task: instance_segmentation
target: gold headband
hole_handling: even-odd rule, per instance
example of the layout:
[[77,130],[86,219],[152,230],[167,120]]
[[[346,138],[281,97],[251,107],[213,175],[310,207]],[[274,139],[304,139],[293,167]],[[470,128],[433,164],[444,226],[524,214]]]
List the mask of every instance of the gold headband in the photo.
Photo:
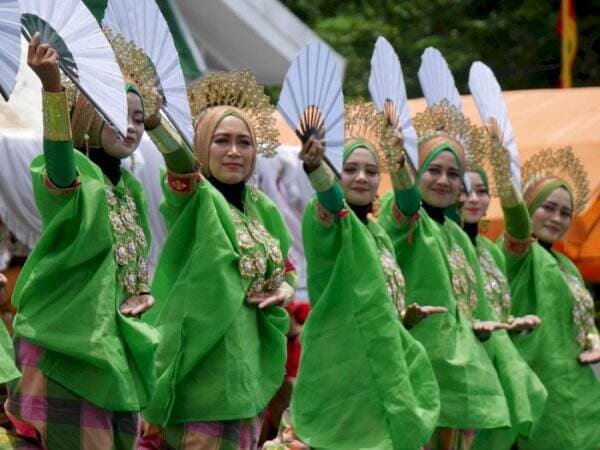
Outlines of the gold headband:
[[[459,144],[463,152],[462,157],[465,164],[462,170],[472,170],[482,167],[491,146],[491,139],[484,128],[476,126],[455,107],[445,100],[437,104],[430,106],[424,111],[413,118],[413,125],[419,137],[419,149],[423,147],[423,143],[432,139],[444,136]],[[419,159],[421,165],[428,155],[422,156],[419,150]]]
[[162,94],[158,77],[155,67],[149,57],[131,41],[126,41],[122,35],[115,33],[108,27],[103,27],[104,32],[113,49],[118,64],[121,70],[125,82],[134,86],[141,96],[143,101],[144,117],[147,118],[157,114],[161,105]]
[[384,163],[380,169],[389,169],[391,163],[397,158],[398,153],[403,151],[396,146],[397,140],[392,127],[388,126],[383,113],[377,111],[372,102],[354,102],[345,105],[345,141],[348,142],[358,140],[367,142],[377,152],[379,159]]
[[210,74],[192,85],[188,89],[188,96],[193,117],[196,123],[196,135],[199,131],[198,126],[201,117],[208,109],[219,106],[227,106],[236,108],[242,112],[251,133],[255,139],[256,151],[266,156],[273,156],[277,152],[279,133],[276,126],[275,109],[270,103],[270,99],[264,92],[263,87],[258,84],[253,74],[249,70]]
[[525,199],[529,205],[541,190],[545,186],[550,182],[557,180],[564,182],[568,186],[573,199],[573,208],[574,212],[579,213],[584,209],[589,197],[589,184],[586,171],[581,162],[573,152],[570,146],[565,148],[555,149],[548,148],[540,151],[530,158],[522,167],[523,191]]

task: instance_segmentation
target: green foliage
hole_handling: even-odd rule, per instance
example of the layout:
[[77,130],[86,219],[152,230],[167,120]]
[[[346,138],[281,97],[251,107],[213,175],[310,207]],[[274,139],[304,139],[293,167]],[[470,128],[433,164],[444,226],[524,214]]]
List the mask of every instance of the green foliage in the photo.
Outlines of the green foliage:
[[[342,2],[331,0],[283,0],[284,4],[347,60],[344,91],[348,98],[368,97],[367,84],[370,68],[370,59],[376,38],[380,35],[385,36],[395,48],[402,62],[409,97],[420,97],[421,93],[416,76],[420,62],[420,56],[426,47],[434,46],[444,54],[454,74],[461,94],[468,92],[467,85],[468,70],[473,61],[482,60],[493,69],[504,89],[546,88],[558,86],[560,71],[560,37],[555,30],[561,0],[347,0]],[[579,48],[573,76],[575,86],[600,85],[600,68],[597,51],[600,34],[600,0],[577,1]]]

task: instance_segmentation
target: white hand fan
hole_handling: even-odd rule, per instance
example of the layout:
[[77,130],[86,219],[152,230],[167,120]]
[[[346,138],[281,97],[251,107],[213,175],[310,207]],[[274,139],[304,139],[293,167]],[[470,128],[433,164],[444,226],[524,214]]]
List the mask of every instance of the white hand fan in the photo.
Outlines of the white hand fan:
[[21,52],[20,29],[20,24],[19,20],[20,14],[17,0],[0,0],[0,94],[7,102],[14,88],[20,63]]
[[460,95],[456,87],[454,78],[445,59],[436,48],[428,47],[421,57],[421,64],[418,73],[419,81],[424,95],[429,106],[440,103],[441,101],[446,100],[460,111],[462,111]]
[[278,109],[286,120],[290,127],[295,130],[298,137],[304,142],[313,136],[324,140],[326,149],[326,158],[333,167],[340,173],[342,165],[344,140],[344,109],[341,79],[333,52],[326,46],[318,41],[306,45],[295,58],[288,70],[278,102]]
[[391,122],[397,124],[403,135],[405,148],[412,164],[415,169],[418,165],[418,137],[411,120],[401,63],[395,51],[391,45],[385,38],[380,36],[376,41],[375,48],[371,61],[371,71],[369,81],[369,91],[373,101],[379,111],[390,111],[385,116],[392,116]]
[[127,101],[122,74],[117,64],[111,47],[93,15],[80,0],[19,0],[21,15],[22,32],[29,41],[36,32],[40,33],[41,43],[50,43],[60,56],[59,62],[61,69],[94,106],[103,118],[115,127],[123,136],[127,132]]
[[131,41],[147,55],[154,65],[159,81],[159,90],[163,96],[163,104],[162,109],[169,120],[177,129],[189,145],[192,141],[194,132],[191,113],[188,101],[185,81],[175,44],[167,23],[154,0],[109,0],[102,25],[123,36],[127,41]]
[[477,61],[471,65],[469,76],[469,88],[476,104],[483,122],[487,124],[492,117],[497,121],[502,133],[503,146],[509,150],[511,159],[511,175],[516,188],[521,191],[521,178],[519,157],[513,129],[511,124],[503,97],[501,88],[491,69],[486,65],[481,62]]

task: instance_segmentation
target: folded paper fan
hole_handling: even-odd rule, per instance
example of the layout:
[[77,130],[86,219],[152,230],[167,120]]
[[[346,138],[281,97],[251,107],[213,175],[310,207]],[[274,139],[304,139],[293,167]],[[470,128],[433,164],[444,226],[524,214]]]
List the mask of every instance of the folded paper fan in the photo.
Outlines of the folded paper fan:
[[16,84],[16,79],[20,63],[21,53],[20,28],[20,24],[19,20],[20,14],[17,0],[0,0],[0,94],[7,102]]
[[454,78],[445,59],[436,48],[428,47],[421,57],[421,64],[418,73],[419,81],[428,106],[430,106],[441,103],[443,100],[447,100],[450,104],[460,111],[462,109],[460,95],[456,87]]
[[344,104],[341,79],[334,53],[324,44],[317,42],[308,44],[301,50],[292,63],[285,78],[277,107],[291,128],[295,130],[297,135],[302,142],[306,142],[311,136],[324,141],[326,152],[326,158],[333,167],[339,174],[342,166],[344,139]]
[[188,101],[186,85],[179,58],[174,41],[166,21],[154,0],[109,0],[102,25],[108,28],[114,33],[121,35],[127,41],[132,42],[143,51],[153,64],[158,81],[158,87],[163,99],[162,109],[167,117],[189,143],[193,142],[193,130],[192,117]]
[[491,118],[496,120],[502,134],[502,143],[504,147],[509,150],[511,160],[510,164],[511,170],[511,175],[516,188],[521,191],[521,178],[519,156],[512,126],[502,94],[502,90],[492,70],[486,65],[478,61],[472,64],[469,75],[469,88],[473,97],[483,122],[487,125]]
[[103,118],[117,129],[123,136],[127,132],[127,102],[123,78],[112,49],[93,15],[80,0],[20,0],[22,32],[29,41],[35,33],[40,33],[41,43],[49,43],[59,54],[59,63],[62,71],[67,76],[95,107]]
[[384,37],[379,37],[376,42],[374,51],[371,61],[371,71],[369,81],[369,90],[373,101],[379,111],[384,113],[389,124],[397,127],[402,133],[404,140],[404,146],[414,168],[418,166],[418,141],[417,134],[412,124],[407,98],[405,83],[399,58],[390,43]]

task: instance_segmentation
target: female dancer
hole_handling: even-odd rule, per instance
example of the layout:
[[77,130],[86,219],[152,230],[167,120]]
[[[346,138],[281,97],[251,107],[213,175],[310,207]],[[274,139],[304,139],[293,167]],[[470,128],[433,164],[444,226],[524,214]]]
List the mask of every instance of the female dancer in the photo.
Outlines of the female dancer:
[[459,430],[505,427],[510,424],[506,400],[495,368],[481,341],[490,338],[491,331],[505,327],[495,321],[488,321],[489,315],[480,306],[477,279],[471,255],[465,253],[464,248],[468,248],[468,239],[453,220],[447,219],[447,215],[456,216],[456,209],[465,162],[464,146],[456,139],[460,136],[470,148],[486,137],[484,131],[472,127],[462,114],[445,102],[429,108],[414,120],[415,126],[420,136],[416,179],[407,165],[392,173],[394,195],[386,199],[380,219],[381,224],[391,238],[401,267],[405,275],[407,294],[418,301],[424,299],[431,304],[447,307],[450,313],[435,317],[413,328],[412,333],[425,347],[430,358],[440,386],[441,410],[437,431],[431,443],[434,449],[469,448],[473,435]]
[[162,209],[169,231],[156,271],[152,289],[158,303],[147,319],[161,331],[162,338],[157,355],[157,390],[143,417],[151,426],[146,427],[143,445],[150,448],[202,449],[229,448],[249,449],[257,446],[261,415],[283,381],[286,358],[286,335],[289,323],[286,311],[281,307],[294,297],[295,273],[287,254],[290,244],[290,236],[281,216],[272,202],[248,182],[253,172],[258,151],[273,152],[278,142],[268,98],[249,71],[210,75],[192,89],[190,96],[192,111],[198,116],[193,153],[182,144],[181,139],[167,128],[158,133],[168,170],[163,185],[165,200]]
[[575,214],[585,206],[588,194],[587,178],[585,170],[570,148],[543,150],[530,159],[522,168],[523,197],[513,186],[507,152],[502,147],[498,125],[491,123],[496,145],[491,156],[495,178],[505,216],[506,228],[503,246],[507,272],[512,294],[512,314],[518,316],[537,315],[541,320],[539,327],[531,333],[512,337],[516,346],[548,390],[548,400],[542,416],[529,438],[518,443],[520,449],[597,449],[600,442],[600,383],[591,366],[600,361],[600,338],[594,322],[594,303],[575,265],[564,255],[552,250],[552,245],[564,236]]
[[346,140],[340,184],[336,182],[332,172],[323,161],[323,145],[312,137],[305,145],[300,156],[317,195],[304,214],[303,239],[307,261],[309,297],[312,305],[311,314],[303,330],[303,351],[298,378],[293,393],[291,410],[294,429],[300,438],[310,446],[323,449],[346,448],[417,449],[427,442],[435,427],[439,411],[439,392],[432,369],[423,347],[411,337],[398,318],[403,316],[406,325],[414,325],[423,317],[447,309],[415,306],[405,308],[404,278],[395,260],[393,247],[387,235],[371,216],[380,181],[381,165],[378,151],[385,143],[385,120],[368,105],[355,105],[346,109]]
[[[43,223],[42,236],[26,263],[17,283],[13,299],[18,311],[15,320],[17,360],[24,377],[10,386],[6,410],[20,435],[29,439],[41,448],[62,449],[130,449],[134,447],[138,413],[147,402],[154,385],[153,355],[157,340],[155,331],[135,318],[152,306],[145,259],[148,247],[149,232],[145,203],[141,187],[130,173],[120,168],[121,159],[130,156],[138,146],[144,130],[144,111],[141,97],[133,86],[128,86],[129,121],[126,139],[122,141],[82,96],[78,96],[71,119],[57,63],[57,52],[46,44],[40,45],[37,34],[28,47],[28,63],[41,80],[43,88],[44,132],[44,153],[34,160],[31,167],[34,192]],[[88,153],[75,152],[74,147]]]

